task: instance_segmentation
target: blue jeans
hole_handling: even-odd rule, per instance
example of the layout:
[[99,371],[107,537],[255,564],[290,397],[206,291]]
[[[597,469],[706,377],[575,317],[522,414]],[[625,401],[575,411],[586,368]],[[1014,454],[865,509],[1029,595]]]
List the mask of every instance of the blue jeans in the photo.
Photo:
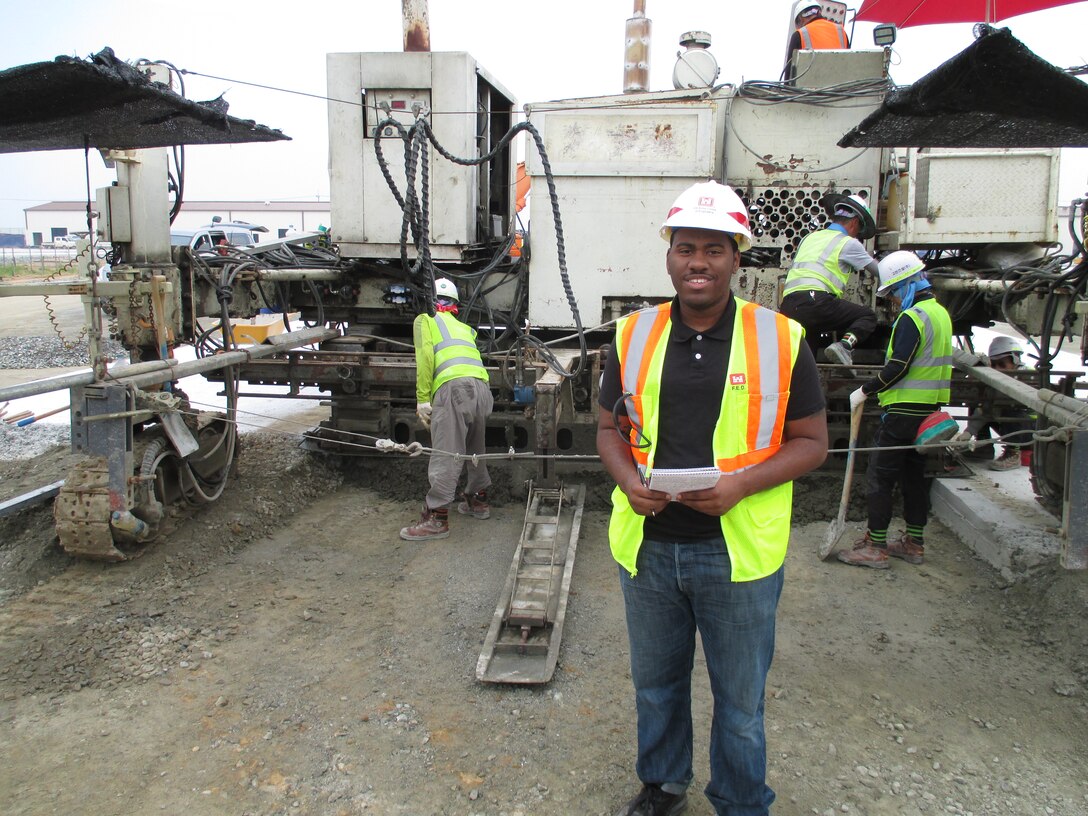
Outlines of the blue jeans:
[[630,646],[632,677],[636,694],[638,745],[637,773],[642,783],[661,784],[672,793],[685,789],[693,779],[692,756],[691,675],[694,663],[696,630],[702,639],[714,702],[710,744],[710,779],[704,791],[719,816],[766,816],[775,794],[766,784],[766,747],[764,729],[764,688],[774,651],[776,610],[783,583],[783,568],[763,579],[738,583],[730,582],[731,566],[722,538],[694,542],[672,543],[645,540],[640,547],[635,578],[620,568]]

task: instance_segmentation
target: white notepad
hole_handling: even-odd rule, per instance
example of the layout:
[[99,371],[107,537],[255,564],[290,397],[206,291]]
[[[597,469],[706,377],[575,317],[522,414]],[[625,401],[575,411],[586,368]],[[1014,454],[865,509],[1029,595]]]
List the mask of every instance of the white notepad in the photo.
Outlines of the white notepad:
[[714,487],[722,473],[715,467],[695,468],[655,469],[651,471],[648,487],[653,490],[661,491],[674,497],[683,492],[699,490]]

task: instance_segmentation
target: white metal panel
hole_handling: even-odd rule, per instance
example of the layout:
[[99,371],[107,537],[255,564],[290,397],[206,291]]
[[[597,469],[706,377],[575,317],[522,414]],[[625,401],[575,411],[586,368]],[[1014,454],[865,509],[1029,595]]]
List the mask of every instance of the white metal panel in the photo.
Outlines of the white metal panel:
[[[533,122],[542,122],[542,133],[553,172],[557,175],[655,175],[678,176],[712,175],[715,167],[713,120],[715,105],[711,104],[700,108],[645,108],[639,109],[556,111],[537,114]],[[535,151],[531,150],[534,173],[539,164]]]
[[908,166],[910,182],[899,239],[901,246],[920,245],[1036,241],[1050,242],[1058,239],[1057,210],[1057,186],[1059,153],[1058,149],[926,149],[910,152]]
[[[571,286],[577,301],[583,325],[589,328],[614,317],[605,304],[610,298],[670,298],[674,291],[665,269],[665,254],[669,246],[659,235],[659,227],[677,195],[691,184],[706,177],[631,177],[564,177],[556,180]],[[531,191],[532,227],[532,273],[530,277],[529,319],[534,326],[571,327],[575,325],[560,278],[553,217],[546,184],[542,178],[534,178]]]
[[[476,141],[477,117],[477,78],[475,61],[467,52],[432,53],[432,93],[434,112],[431,120],[435,138],[453,155],[464,158],[474,158],[478,152]],[[430,235],[432,243],[458,246],[474,243],[476,235],[475,216],[479,198],[476,182],[476,168],[453,163],[439,156],[429,144],[431,178],[430,191],[431,212]]]

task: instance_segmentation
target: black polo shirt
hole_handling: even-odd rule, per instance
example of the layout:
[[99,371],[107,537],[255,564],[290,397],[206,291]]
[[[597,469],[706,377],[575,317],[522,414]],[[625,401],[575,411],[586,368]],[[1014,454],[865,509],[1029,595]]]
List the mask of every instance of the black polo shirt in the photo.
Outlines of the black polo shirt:
[[[698,333],[680,321],[680,305],[674,297],[671,315],[671,329],[663,367],[658,426],[660,438],[656,440],[655,468],[685,468],[714,466],[713,431],[719,415],[726,381],[736,307],[736,299],[731,296],[725,312],[711,329]],[[647,538],[669,541],[706,539],[722,534],[718,517],[704,514],[677,502],[671,502],[664,511],[646,519],[644,533]],[[825,403],[814,358],[807,344],[801,343],[797,361],[793,370],[786,412],[786,420],[802,419],[822,410]],[[615,339],[603,372],[599,401],[600,409],[626,416]]]

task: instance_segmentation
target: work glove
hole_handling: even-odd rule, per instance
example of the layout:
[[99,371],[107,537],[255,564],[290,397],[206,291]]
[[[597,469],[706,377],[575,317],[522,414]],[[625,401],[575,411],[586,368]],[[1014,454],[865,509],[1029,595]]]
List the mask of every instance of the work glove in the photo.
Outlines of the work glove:
[[850,408],[852,413],[861,405],[865,403],[867,396],[862,387],[859,387],[849,395],[849,400]]
[[976,441],[972,434],[965,430],[963,430],[956,434],[950,441],[951,445],[962,445],[966,444],[969,450],[975,450],[976,446]]
[[431,424],[432,407],[429,402],[426,402],[417,404],[416,413],[421,422],[425,428],[429,429]]

